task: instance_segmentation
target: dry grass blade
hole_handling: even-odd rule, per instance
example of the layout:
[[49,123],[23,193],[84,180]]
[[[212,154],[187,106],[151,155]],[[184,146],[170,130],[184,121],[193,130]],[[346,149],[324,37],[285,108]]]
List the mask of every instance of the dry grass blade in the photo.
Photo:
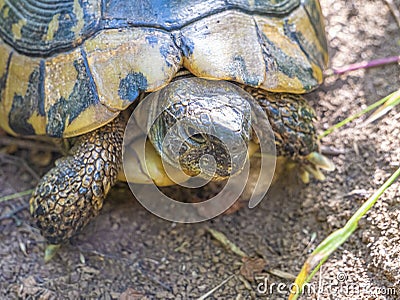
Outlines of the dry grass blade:
[[225,246],[225,247],[241,257],[248,257],[248,255],[244,252],[237,246],[232,242],[222,233],[216,230],[209,228],[207,228],[207,231],[217,240]]
[[276,269],[273,269],[266,271],[270,274],[276,276],[283,279],[290,280],[295,280],[296,278],[296,276],[290,273]]
[[326,130],[321,134],[320,134],[318,138],[321,139],[332,133],[334,131],[342,127],[348,123],[351,122],[365,114],[381,106],[385,103],[392,97],[396,94],[399,93],[400,90],[399,90],[385,97],[370,105],[366,108],[358,113],[355,114],[332,126]]
[[0,203],[3,202],[10,200],[11,200],[25,196],[30,195],[32,194],[33,190],[34,189],[29,189],[31,190],[28,190],[20,192],[5,196],[1,197],[0,198]]
[[231,275],[218,285],[209,291],[205,294],[198,298],[196,299],[199,300],[204,300],[206,299],[210,296],[216,291],[224,285],[230,280],[234,277],[235,277],[235,275]]
[[367,125],[375,121],[380,118],[386,114],[397,105],[400,103],[400,90],[398,90],[390,95],[387,101],[372,114],[362,125],[363,126]]

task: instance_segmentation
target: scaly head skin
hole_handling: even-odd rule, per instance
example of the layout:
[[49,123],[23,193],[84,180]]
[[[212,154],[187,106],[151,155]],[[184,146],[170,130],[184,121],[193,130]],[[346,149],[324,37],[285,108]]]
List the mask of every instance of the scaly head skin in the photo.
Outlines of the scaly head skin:
[[83,228],[93,218],[98,214],[103,205],[104,200],[108,192],[115,182],[122,163],[122,146],[124,123],[118,116],[114,121],[94,131],[78,137],[74,146],[71,150],[71,155],[58,160],[55,167],[50,170],[39,182],[30,200],[30,212],[42,234],[51,244],[59,244],[68,239]]
[[160,156],[168,163],[178,169],[182,168],[183,172],[190,176],[201,176],[216,181],[223,180],[241,171],[247,156],[247,146],[251,137],[251,109],[250,100],[251,96],[238,86],[226,81],[215,81],[192,77],[176,80],[160,91],[149,96],[145,101],[152,101],[157,108],[149,112],[150,116],[144,123],[150,123],[149,139]]

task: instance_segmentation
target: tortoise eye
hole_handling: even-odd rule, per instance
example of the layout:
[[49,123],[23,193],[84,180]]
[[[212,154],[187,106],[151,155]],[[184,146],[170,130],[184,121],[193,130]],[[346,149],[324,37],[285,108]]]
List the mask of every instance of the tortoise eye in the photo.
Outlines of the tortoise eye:
[[187,132],[189,136],[193,136],[199,133],[196,133],[196,129],[190,126],[187,128]]
[[192,134],[191,139],[199,143],[205,143],[206,141],[205,137],[201,134],[196,134],[194,135],[193,136]]

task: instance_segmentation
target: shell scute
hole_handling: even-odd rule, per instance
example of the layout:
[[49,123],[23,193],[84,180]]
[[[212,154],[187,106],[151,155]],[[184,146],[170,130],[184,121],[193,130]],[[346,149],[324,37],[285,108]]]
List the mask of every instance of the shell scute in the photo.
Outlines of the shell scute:
[[19,52],[29,55],[48,55],[59,52],[65,49],[71,48],[80,43],[98,29],[101,17],[101,8],[100,1],[96,0],[51,0],[53,1],[41,0],[30,1],[24,0],[0,1],[0,36],[3,40],[12,45]]
[[317,87],[322,82],[322,71],[327,62],[327,48],[321,11],[318,0],[295,0],[253,1],[243,0],[211,1],[193,0],[190,5],[178,0],[121,1],[117,0],[36,0],[0,0],[0,126],[12,134],[32,134],[69,137],[93,130],[109,122],[130,105],[142,92],[152,92],[162,88],[171,81],[182,66],[186,68],[196,76],[216,80],[228,80],[274,92],[305,93]]

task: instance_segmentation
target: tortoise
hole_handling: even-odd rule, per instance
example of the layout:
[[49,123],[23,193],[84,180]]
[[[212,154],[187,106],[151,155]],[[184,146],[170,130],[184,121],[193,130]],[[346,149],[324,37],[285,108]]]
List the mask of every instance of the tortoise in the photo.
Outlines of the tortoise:
[[[307,181],[309,172],[319,179],[323,177],[320,168],[331,169],[332,165],[320,152],[314,124],[315,112],[301,95],[315,89],[323,81],[323,70],[328,60],[326,39],[319,0],[267,0],[263,1],[229,0],[222,1],[206,0],[179,1],[175,0],[52,0],[7,0],[0,3],[0,126],[14,136],[43,136],[71,141],[73,146],[65,157],[57,160],[55,165],[39,182],[30,199],[30,211],[43,236],[52,244],[57,245],[69,239],[99,213],[106,195],[117,179],[121,169],[122,145],[126,120],[125,113],[146,94],[169,88],[167,94],[172,96],[184,90],[188,98],[195,89],[209,106],[214,102],[209,89],[216,88],[220,94],[230,91],[225,97],[248,95],[256,99],[267,115],[275,136],[276,149],[278,157],[287,157],[301,166],[302,178]],[[191,139],[186,172],[192,175],[198,173],[198,164],[193,163],[204,150],[202,145],[216,149],[210,140],[199,140],[188,134]],[[145,158],[150,161],[159,159],[163,151],[159,145],[164,132],[171,124],[171,118],[163,116],[157,124],[157,134],[148,135],[155,154]],[[149,177],[160,186],[170,184],[161,167],[155,174],[143,174],[140,168],[133,168],[136,178]],[[212,179],[216,181],[226,178],[228,165],[223,160],[219,164],[220,172]],[[247,143],[256,142],[247,125],[241,124]],[[182,111],[184,104],[178,101],[176,114]],[[219,124],[228,131],[234,131],[227,124]],[[175,166],[182,164],[182,160],[170,162]],[[171,116],[173,122],[179,116]]]

